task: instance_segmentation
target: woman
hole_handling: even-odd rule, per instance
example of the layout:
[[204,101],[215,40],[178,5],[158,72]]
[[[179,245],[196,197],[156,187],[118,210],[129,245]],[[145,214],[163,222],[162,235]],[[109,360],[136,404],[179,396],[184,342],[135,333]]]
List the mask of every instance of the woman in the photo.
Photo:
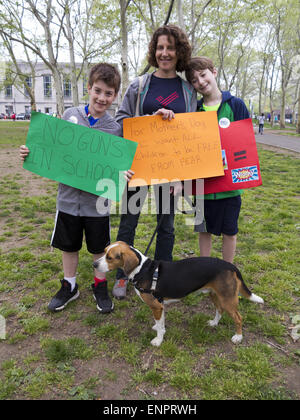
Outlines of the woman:
[[[165,25],[155,31],[149,44],[148,63],[157,69],[152,73],[144,75],[140,87],[139,78],[135,79],[127,89],[121,106],[116,116],[116,121],[123,127],[123,118],[130,118],[135,116],[137,103],[139,95],[139,115],[162,115],[163,119],[172,119],[175,113],[191,112],[196,111],[197,103],[195,90],[190,84],[177,75],[177,71],[182,72],[187,68],[191,55],[191,48],[186,35],[181,29],[173,25]],[[171,261],[174,242],[174,191],[170,190],[171,196],[168,203],[168,209],[162,203],[162,188],[155,186],[155,192],[157,211],[157,221],[158,227],[155,255],[155,260]],[[133,245],[136,227],[138,223],[139,215],[148,191],[147,187],[140,188],[129,188],[127,192],[127,200],[122,201],[122,214],[117,239]],[[113,289],[113,294],[116,298],[123,299],[126,295],[127,280],[122,270],[118,270],[116,278],[116,282]],[[130,208],[130,198],[138,192],[139,199],[134,204],[137,212]]]

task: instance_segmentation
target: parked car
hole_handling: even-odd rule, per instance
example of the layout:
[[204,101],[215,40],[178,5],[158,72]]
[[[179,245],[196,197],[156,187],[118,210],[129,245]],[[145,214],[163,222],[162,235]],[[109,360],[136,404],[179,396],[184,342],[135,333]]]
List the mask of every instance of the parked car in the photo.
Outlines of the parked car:
[[25,113],[20,113],[16,115],[16,120],[25,120]]
[[5,118],[5,114],[4,113],[0,113],[0,119],[4,119]]

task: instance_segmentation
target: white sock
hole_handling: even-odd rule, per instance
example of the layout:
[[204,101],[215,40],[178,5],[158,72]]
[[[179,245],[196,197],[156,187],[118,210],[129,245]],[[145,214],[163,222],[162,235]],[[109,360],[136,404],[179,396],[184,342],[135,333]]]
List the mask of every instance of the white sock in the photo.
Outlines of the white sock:
[[76,284],[76,276],[74,277],[64,277],[64,279],[68,281],[71,285],[71,290],[72,292]]

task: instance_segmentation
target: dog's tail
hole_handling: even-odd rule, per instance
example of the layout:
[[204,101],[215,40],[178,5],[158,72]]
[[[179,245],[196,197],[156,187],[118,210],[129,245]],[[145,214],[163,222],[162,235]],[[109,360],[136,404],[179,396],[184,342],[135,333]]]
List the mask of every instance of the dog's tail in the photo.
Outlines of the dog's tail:
[[246,285],[239,270],[236,267],[236,274],[240,281],[240,285],[239,290],[240,294],[251,301],[257,303],[264,304],[264,300],[259,296],[251,292]]

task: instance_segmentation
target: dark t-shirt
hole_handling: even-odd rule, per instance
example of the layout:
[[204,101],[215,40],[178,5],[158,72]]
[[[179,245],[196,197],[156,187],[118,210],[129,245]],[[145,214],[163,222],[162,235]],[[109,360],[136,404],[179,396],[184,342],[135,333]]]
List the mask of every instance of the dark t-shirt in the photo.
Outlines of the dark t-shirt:
[[148,91],[143,104],[143,113],[146,115],[150,115],[157,111],[158,109],[163,108],[171,110],[175,113],[184,113],[186,109],[183,93],[181,80],[178,76],[170,79],[166,78],[159,78],[153,75],[152,75]]

